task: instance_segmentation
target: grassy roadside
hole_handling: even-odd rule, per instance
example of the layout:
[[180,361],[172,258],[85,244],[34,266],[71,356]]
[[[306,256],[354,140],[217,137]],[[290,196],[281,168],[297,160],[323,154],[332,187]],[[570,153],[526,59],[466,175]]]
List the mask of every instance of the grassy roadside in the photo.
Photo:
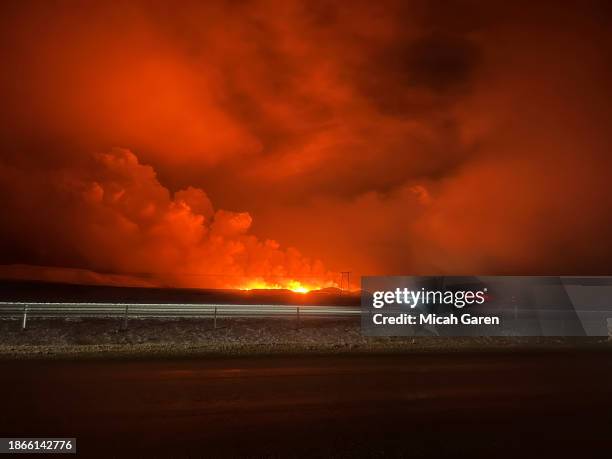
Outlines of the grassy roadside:
[[121,321],[114,319],[83,319],[79,320],[41,319],[29,321],[26,331],[21,330],[20,323],[14,320],[0,320],[0,359],[111,358],[188,357],[192,356],[235,355],[373,353],[438,352],[526,350],[548,350],[581,349],[612,350],[612,341],[607,337],[587,338],[530,338],[508,337],[456,338],[431,336],[372,338],[362,336],[359,323],[353,319],[324,320],[310,319],[299,322],[289,319],[219,319],[216,329],[211,319],[143,320],[131,320],[127,330],[121,331]]

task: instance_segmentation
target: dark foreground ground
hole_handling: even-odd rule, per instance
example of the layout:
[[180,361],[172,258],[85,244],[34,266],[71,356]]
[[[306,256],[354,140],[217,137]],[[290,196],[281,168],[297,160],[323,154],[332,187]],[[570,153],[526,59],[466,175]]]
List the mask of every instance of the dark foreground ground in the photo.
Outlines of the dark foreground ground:
[[608,457],[612,448],[612,354],[606,350],[471,353],[467,352],[393,355],[238,357],[165,360],[0,361],[0,388],[2,396],[0,436],[54,436],[77,437],[80,457],[207,457],[230,456],[271,457],[516,457]]

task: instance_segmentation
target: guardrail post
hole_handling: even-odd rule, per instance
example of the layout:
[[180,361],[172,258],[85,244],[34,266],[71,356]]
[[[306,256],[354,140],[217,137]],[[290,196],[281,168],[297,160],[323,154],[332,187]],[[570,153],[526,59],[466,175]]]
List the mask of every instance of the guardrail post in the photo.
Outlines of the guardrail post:
[[218,328],[217,327],[217,306],[215,306],[214,309],[214,329]]
[[26,330],[27,320],[28,304],[24,305],[23,319],[22,322],[22,330]]
[[128,314],[129,304],[125,304],[125,307],[123,320],[122,324],[121,331],[126,331],[128,328]]
[[300,330],[300,310],[299,306],[297,307],[296,308],[296,314],[297,322],[296,329]]

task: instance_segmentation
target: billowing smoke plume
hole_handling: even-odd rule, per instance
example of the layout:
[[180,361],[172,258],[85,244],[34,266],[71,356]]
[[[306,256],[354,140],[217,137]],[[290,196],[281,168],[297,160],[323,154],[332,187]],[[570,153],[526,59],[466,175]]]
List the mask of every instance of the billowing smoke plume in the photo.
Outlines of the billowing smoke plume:
[[[152,167],[141,164],[133,153],[124,149],[113,149],[110,153],[96,154],[77,165],[39,171],[0,170],[1,183],[8,187],[3,190],[14,217],[10,226],[19,233],[24,244],[13,248],[17,253],[41,264],[84,267],[95,272],[108,273],[105,277],[84,280],[120,283],[183,286],[203,286],[225,288],[283,287],[295,290],[335,286],[335,275],[325,271],[320,262],[307,259],[294,249],[281,250],[278,243],[272,240],[261,241],[249,233],[252,220],[249,213],[215,210],[204,190],[192,187],[172,193],[161,185]],[[42,270],[38,268],[30,272],[34,276],[57,280],[57,270]],[[79,281],[80,270],[64,270],[60,280]],[[11,270],[17,275],[27,276],[25,267],[16,267]]]

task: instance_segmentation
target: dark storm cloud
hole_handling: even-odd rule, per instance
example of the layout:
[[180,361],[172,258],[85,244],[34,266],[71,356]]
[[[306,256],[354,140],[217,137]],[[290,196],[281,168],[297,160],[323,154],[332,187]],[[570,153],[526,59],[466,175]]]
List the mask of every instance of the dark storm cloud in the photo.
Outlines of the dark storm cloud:
[[435,91],[444,92],[463,87],[468,83],[474,72],[474,68],[478,61],[478,47],[463,37],[440,35],[427,36],[409,45],[406,51],[406,65],[401,68],[407,75],[407,84],[422,85]]
[[[361,70],[363,93],[385,114],[391,116],[419,116],[425,113],[441,109],[470,90],[470,85],[480,59],[480,52],[478,46],[465,37],[439,34],[427,34],[404,41],[395,42],[374,51]],[[419,96],[419,90],[426,93]]]

